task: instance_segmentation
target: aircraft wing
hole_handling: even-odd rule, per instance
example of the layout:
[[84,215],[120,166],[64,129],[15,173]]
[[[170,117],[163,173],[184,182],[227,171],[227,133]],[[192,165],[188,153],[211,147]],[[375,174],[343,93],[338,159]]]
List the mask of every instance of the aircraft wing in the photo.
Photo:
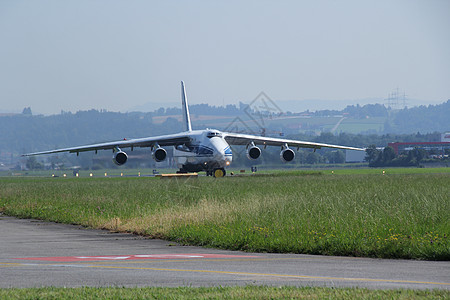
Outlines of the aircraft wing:
[[29,156],[45,154],[57,153],[62,152],[77,153],[87,151],[108,150],[106,149],[123,148],[146,147],[151,147],[155,145],[164,146],[171,146],[186,143],[190,141],[190,137],[184,133],[178,133],[180,134],[165,135],[161,136],[133,139],[116,141],[89,145],[58,149],[46,151],[24,154],[21,156]]
[[223,134],[226,141],[231,145],[247,145],[252,142],[256,145],[282,146],[287,144],[289,147],[306,148],[310,148],[319,149],[323,147],[352,150],[365,151],[361,148],[327,144],[311,142],[295,140],[277,138],[258,136],[244,134],[224,132]]

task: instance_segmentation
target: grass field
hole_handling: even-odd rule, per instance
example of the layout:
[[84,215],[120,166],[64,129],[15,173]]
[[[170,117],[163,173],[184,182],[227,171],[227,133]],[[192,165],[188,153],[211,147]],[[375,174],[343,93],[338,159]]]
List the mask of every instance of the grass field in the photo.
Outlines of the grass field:
[[437,260],[450,260],[450,200],[449,173],[433,174],[393,174],[388,170],[382,176],[379,169],[377,174],[330,175],[331,171],[313,172],[286,171],[273,175],[230,177],[219,179],[207,177],[183,180],[135,177],[131,178],[0,178],[0,211],[9,215],[85,225],[90,227],[131,232],[193,245],[260,252],[281,252],[395,258],[407,258]]
[[[289,168],[279,169],[264,165],[258,167],[257,175],[263,174],[268,175],[278,174],[282,173],[286,175],[294,175],[298,174],[303,175],[311,172],[316,173],[343,175],[365,175],[372,174],[376,175],[383,174],[384,170],[386,175],[395,174],[450,174],[450,168],[446,167],[436,168],[417,168],[413,167],[407,168],[380,168],[354,167],[354,164],[347,163],[334,165],[334,168],[329,165],[305,165],[301,166],[295,165],[289,165]],[[96,178],[103,177],[132,177],[144,177],[153,175],[153,169],[146,168],[138,169],[116,168],[114,169],[90,170],[79,170],[79,177],[92,177]],[[27,171],[0,171],[0,177],[64,177],[64,173],[69,179],[74,177],[72,170],[31,170]],[[227,168],[227,174],[241,174],[240,170],[245,169],[244,175],[251,173],[250,168]],[[178,169],[155,169],[159,174],[169,173],[175,173]],[[205,174],[204,172],[199,174]]]
[[306,171],[304,170],[267,170],[260,173],[275,174],[283,174],[288,175],[303,174],[308,172],[317,173],[321,173],[327,175],[390,175],[401,174],[405,175],[424,174],[445,174],[450,175],[450,168],[446,167],[440,168],[344,168],[328,169]]
[[247,286],[245,287],[228,287],[194,288],[185,287],[175,288],[60,288],[42,288],[20,289],[0,289],[0,299],[448,299],[450,296],[450,292],[443,290],[422,291],[416,290],[373,290],[354,288],[345,288],[341,289],[333,288],[313,288],[279,287]]
[[[118,177],[122,175],[123,177],[132,176],[146,176],[153,175],[153,169],[145,168],[140,169],[117,168],[113,169],[89,170],[78,170],[79,177],[90,177],[91,173],[93,177]],[[68,177],[74,177],[73,170],[38,170],[16,171],[0,171],[0,177],[53,177],[51,176],[60,177],[64,177],[64,173]],[[159,173],[175,173],[177,169],[155,169]]]

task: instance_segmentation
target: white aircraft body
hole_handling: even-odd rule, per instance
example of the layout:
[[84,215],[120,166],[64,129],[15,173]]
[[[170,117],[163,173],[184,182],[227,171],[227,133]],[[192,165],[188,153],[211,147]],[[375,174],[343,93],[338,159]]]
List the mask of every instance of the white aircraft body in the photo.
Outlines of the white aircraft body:
[[159,136],[117,141],[38,152],[25,154],[22,156],[29,156],[62,152],[77,153],[86,151],[113,150],[113,162],[118,165],[122,165],[126,163],[128,156],[122,149],[129,148],[133,149],[137,147],[149,147],[152,151],[153,159],[158,162],[165,161],[167,153],[163,147],[172,146],[175,159],[180,173],[206,171],[207,175],[221,177],[226,175],[225,168],[232,163],[232,151],[229,145],[246,145],[247,157],[253,160],[259,158],[262,150],[257,146],[281,146],[280,158],[284,163],[294,160],[295,152],[289,147],[298,148],[308,148],[319,149],[324,147],[353,150],[365,150],[359,148],[301,141],[227,132],[212,129],[200,130],[192,130],[188,104],[184,82],[182,80],[181,85],[182,108],[184,128],[185,132]]

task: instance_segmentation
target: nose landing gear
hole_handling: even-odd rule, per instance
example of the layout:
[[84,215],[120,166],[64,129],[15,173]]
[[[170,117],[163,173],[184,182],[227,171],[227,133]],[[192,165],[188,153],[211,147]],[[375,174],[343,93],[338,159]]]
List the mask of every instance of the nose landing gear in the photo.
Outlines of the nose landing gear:
[[222,177],[224,177],[226,174],[226,172],[224,168],[217,168],[213,170],[207,170],[206,172],[207,176],[212,176],[217,178]]
[[219,177],[223,177],[227,174],[226,173],[225,169],[221,168],[219,169],[215,169],[214,172],[214,177],[218,178]]

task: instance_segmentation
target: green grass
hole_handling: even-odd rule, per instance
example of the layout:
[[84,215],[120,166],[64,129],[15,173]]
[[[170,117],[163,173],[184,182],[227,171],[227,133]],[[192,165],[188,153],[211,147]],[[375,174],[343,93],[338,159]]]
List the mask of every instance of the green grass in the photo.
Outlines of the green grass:
[[366,175],[370,174],[377,175],[383,174],[383,170],[385,175],[404,174],[450,174],[450,168],[446,167],[440,168],[372,168],[350,169],[323,170],[322,172],[326,174],[330,174],[341,175]]
[[[368,168],[367,166],[356,168],[354,164],[345,163],[347,164],[338,164],[332,165],[328,164],[308,165],[286,165],[286,168],[281,169],[265,165],[258,166],[258,172],[255,174],[273,174],[284,173],[287,175],[292,175],[319,172],[326,174],[344,175],[352,174],[356,175],[371,174],[382,174],[383,170],[388,174],[415,174],[434,173],[432,174],[445,173],[450,174],[450,168],[446,167],[436,168],[418,168],[414,167],[406,168]],[[144,177],[149,175],[153,175],[153,169],[146,168],[138,169],[117,168],[113,169],[91,170],[79,170],[79,177],[89,177],[92,172],[92,177],[97,178],[105,177],[105,172],[108,177],[121,177],[140,176]],[[0,171],[0,177],[49,177],[53,176],[60,177],[64,177],[64,173],[69,178],[74,177],[72,170],[31,170],[29,171]],[[243,167],[241,168],[227,168],[227,174],[235,173],[235,175],[240,174],[240,170],[245,169],[245,174],[251,174],[250,167]],[[155,169],[160,173],[175,173],[177,169]],[[203,171],[199,174],[205,174]]]
[[[331,130],[343,117],[313,117],[315,116],[307,118],[301,117],[293,117],[278,119],[276,118],[271,120],[269,119],[265,120],[270,128],[275,128],[297,126],[302,123],[302,131],[314,129]],[[371,118],[363,119],[345,118],[336,129],[337,132],[359,133],[368,131],[375,132],[380,132],[384,129],[384,125],[387,119],[383,117],[373,117]]]
[[374,290],[355,288],[328,288],[316,287],[316,288],[304,287],[300,288],[294,287],[245,286],[247,287],[220,287],[198,288],[181,287],[177,288],[95,288],[91,287],[75,288],[56,288],[52,287],[46,288],[12,289],[0,289],[0,299],[448,299],[450,296],[450,291],[440,290],[423,291],[419,290]]
[[[255,174],[270,174],[277,175],[281,174],[288,175],[310,175],[314,174],[329,175],[382,175],[407,174],[411,175],[416,174],[450,174],[450,168],[446,167],[436,168],[371,168],[342,168],[338,167],[334,169],[327,168],[323,169],[306,170],[286,169],[261,169]],[[239,172],[235,172],[236,174]]]
[[289,171],[275,176],[247,176],[216,179],[209,177],[180,180],[164,180],[154,178],[0,178],[0,211],[8,215],[84,225],[92,227],[131,232],[193,245],[260,252],[301,253],[391,258],[406,258],[436,260],[450,260],[450,200],[449,174],[403,174],[341,175],[337,176],[318,173]]
[[384,125],[387,119],[383,117],[373,117],[366,119],[360,119],[348,118],[343,121],[337,129],[337,132],[346,132],[355,134],[367,131],[378,132],[382,132],[384,128]]
[[[79,170],[79,177],[90,177],[90,173],[94,177],[105,177],[105,172],[108,177],[117,177],[121,175],[125,177],[130,176],[144,176],[153,175],[153,169],[149,168],[136,169],[120,168],[116,168],[112,169],[90,170]],[[0,171],[0,177],[53,177],[51,176],[60,177],[74,177],[73,170],[67,169],[69,170],[38,170],[16,171]],[[160,173],[175,173],[177,169],[168,169],[154,168]]]

